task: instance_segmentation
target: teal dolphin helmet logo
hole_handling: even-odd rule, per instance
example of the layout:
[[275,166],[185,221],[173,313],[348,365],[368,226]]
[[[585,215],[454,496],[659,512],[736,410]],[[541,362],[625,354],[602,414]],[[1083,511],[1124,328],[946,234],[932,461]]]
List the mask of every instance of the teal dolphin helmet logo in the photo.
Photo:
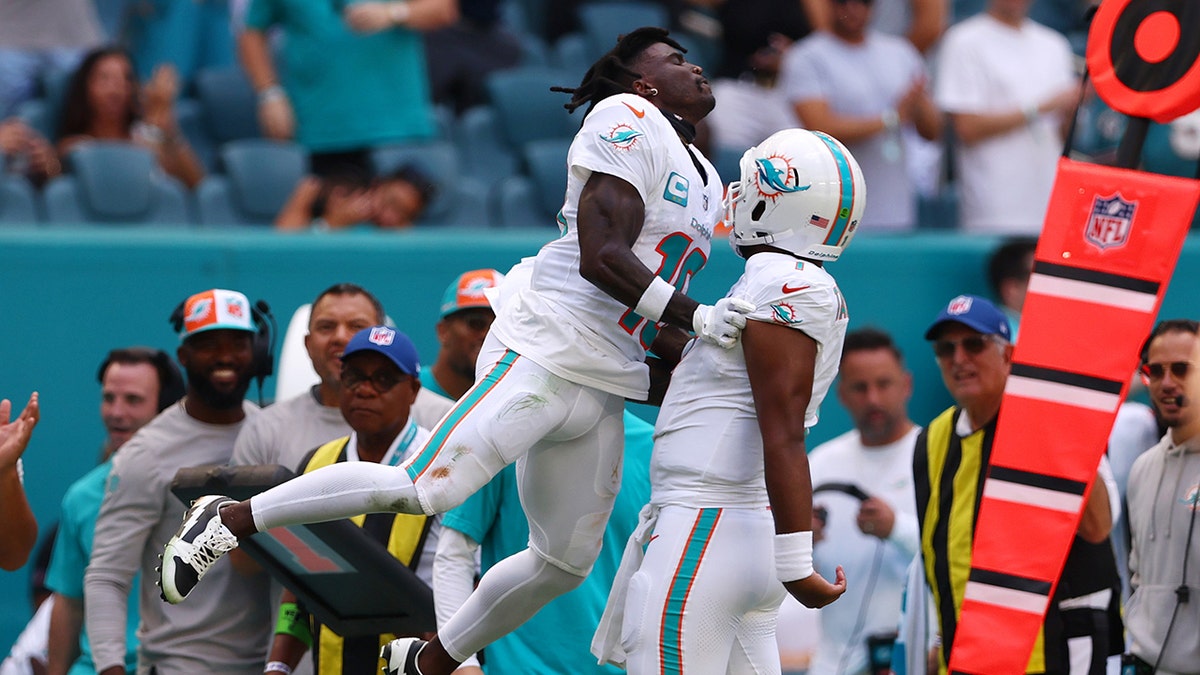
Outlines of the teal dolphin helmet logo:
[[765,196],[773,197],[782,194],[798,192],[807,190],[811,187],[811,183],[801,185],[798,170],[790,165],[789,161],[785,157],[771,156],[771,157],[756,159],[757,169],[757,182],[761,193]]

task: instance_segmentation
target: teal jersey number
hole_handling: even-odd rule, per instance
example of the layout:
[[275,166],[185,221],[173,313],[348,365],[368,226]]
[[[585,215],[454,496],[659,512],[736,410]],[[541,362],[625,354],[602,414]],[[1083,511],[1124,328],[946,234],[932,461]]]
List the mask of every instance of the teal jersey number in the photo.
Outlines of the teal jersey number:
[[[670,235],[659,242],[655,249],[661,256],[660,264],[655,274],[670,283],[680,292],[684,292],[690,280],[707,263],[707,257],[699,248],[692,248],[693,238],[678,232]],[[649,349],[660,329],[660,324],[647,320],[630,308],[624,313],[619,321],[620,327],[632,336],[640,331],[639,338],[643,349]]]

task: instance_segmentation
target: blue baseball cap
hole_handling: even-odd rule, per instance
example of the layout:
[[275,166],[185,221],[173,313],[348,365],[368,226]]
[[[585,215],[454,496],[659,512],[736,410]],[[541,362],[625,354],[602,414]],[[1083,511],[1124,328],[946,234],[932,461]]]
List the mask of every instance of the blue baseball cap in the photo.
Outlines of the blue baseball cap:
[[404,373],[411,376],[417,376],[419,372],[419,361],[416,347],[406,335],[389,326],[374,326],[358,331],[350,340],[343,351],[341,359],[345,361],[352,354],[364,351],[374,351],[385,355]]
[[962,324],[985,335],[997,335],[1011,343],[1011,331],[1009,321],[1006,315],[987,299],[972,295],[960,295],[950,300],[924,334],[925,340],[933,340],[943,324],[953,322]]

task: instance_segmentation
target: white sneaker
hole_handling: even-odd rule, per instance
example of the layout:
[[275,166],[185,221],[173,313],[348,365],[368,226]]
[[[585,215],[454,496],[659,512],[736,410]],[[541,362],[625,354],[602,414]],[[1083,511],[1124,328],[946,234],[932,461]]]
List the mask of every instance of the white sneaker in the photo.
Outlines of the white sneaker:
[[417,657],[426,642],[418,638],[412,637],[396,638],[381,648],[380,658],[386,663],[381,671],[387,675],[422,675],[417,665]]
[[181,527],[166,545],[162,559],[159,582],[162,598],[173,605],[183,601],[206,573],[224,554],[238,546],[238,540],[221,521],[218,511],[221,505],[236,501],[220,495],[208,495],[195,500],[185,514]]

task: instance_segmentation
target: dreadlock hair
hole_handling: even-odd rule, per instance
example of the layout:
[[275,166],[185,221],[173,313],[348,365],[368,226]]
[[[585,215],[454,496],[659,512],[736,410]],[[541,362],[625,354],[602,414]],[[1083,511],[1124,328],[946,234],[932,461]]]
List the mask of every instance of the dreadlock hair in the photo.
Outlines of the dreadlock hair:
[[585,104],[589,104],[584,116],[590,113],[597,103],[606,98],[621,93],[633,93],[632,84],[642,75],[630,68],[643,52],[653,44],[663,43],[686,54],[686,49],[670,37],[667,30],[657,27],[642,27],[618,37],[616,45],[591,65],[577,88],[551,87],[551,91],[572,94],[572,99],[563,106],[571,113]]

